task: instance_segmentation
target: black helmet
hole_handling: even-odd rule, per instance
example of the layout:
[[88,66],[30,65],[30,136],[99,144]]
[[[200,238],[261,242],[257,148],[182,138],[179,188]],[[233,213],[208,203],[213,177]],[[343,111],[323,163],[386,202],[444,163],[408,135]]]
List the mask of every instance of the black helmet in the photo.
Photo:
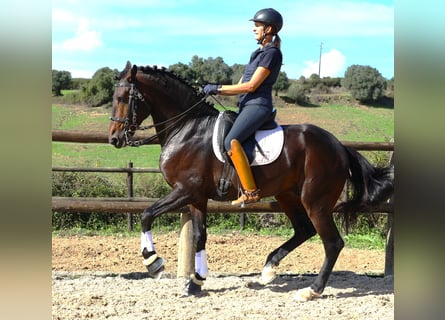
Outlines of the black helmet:
[[265,24],[266,25],[270,25],[275,27],[275,33],[277,33],[281,30],[283,23],[283,19],[280,13],[274,9],[272,8],[267,8],[259,11],[255,14],[255,15],[250,21],[260,22]]

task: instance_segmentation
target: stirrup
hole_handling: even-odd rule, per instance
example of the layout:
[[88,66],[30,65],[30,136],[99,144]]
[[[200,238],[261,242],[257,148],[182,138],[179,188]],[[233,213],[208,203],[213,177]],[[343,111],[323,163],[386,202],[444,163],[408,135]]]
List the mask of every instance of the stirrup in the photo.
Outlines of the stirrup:
[[258,202],[260,199],[259,191],[261,190],[257,189],[253,191],[249,191],[245,190],[241,196],[238,199],[231,202],[232,205],[239,205],[243,207],[246,204]]

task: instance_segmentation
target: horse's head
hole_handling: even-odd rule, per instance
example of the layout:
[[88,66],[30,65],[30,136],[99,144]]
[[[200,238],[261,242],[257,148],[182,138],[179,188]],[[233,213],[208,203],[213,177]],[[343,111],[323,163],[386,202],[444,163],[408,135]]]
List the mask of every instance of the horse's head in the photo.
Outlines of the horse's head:
[[125,68],[120,74],[118,78],[118,83],[115,85],[115,89],[113,97],[113,105],[109,128],[109,143],[113,145],[117,148],[123,147],[132,143],[132,138],[141,123],[150,113],[150,109],[143,96],[138,90],[136,84],[137,80],[136,78],[137,68],[134,64],[133,68],[128,60]]

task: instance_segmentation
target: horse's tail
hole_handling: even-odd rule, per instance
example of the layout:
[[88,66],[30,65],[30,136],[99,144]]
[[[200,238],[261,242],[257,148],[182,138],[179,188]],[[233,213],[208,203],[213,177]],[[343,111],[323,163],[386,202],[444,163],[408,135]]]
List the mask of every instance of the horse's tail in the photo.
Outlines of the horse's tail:
[[350,219],[357,212],[378,206],[381,203],[390,197],[394,190],[394,167],[391,163],[388,167],[374,167],[367,159],[354,149],[348,147],[344,147],[348,156],[350,173],[349,179],[352,184],[352,197],[351,199],[337,205],[333,211],[344,212]]

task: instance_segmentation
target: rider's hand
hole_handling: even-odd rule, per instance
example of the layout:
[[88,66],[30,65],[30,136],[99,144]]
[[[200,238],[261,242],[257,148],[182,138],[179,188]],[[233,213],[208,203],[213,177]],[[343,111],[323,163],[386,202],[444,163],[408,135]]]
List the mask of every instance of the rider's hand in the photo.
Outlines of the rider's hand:
[[218,91],[221,87],[221,85],[217,84],[207,84],[203,89],[204,93],[207,95],[215,95],[219,93],[219,91]]

